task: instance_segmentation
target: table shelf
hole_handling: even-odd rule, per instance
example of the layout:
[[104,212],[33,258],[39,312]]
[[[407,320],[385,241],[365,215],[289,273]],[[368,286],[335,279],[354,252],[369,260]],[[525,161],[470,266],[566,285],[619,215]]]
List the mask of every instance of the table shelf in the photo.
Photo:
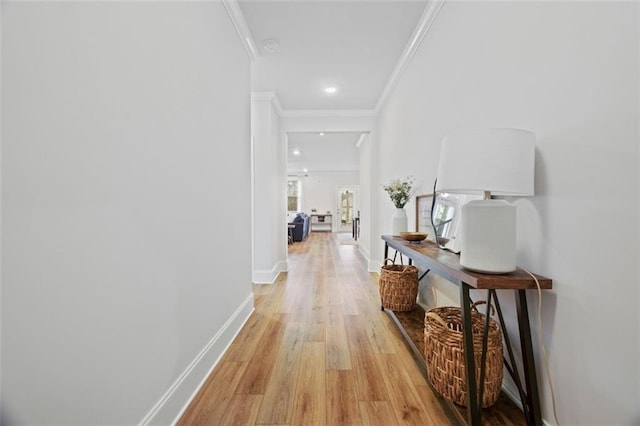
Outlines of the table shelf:
[[[384,310],[392,320],[403,337],[406,345],[412,353],[417,366],[424,378],[428,381],[426,362],[424,356],[424,317],[425,309],[417,304],[413,311],[405,312],[396,312],[389,310]],[[517,405],[502,392],[494,405],[483,409],[483,425],[500,426],[505,424],[505,417],[513,425],[526,425],[526,420],[523,413]],[[466,412],[465,408],[457,405],[441,397],[434,391],[440,406],[452,425],[466,425]]]
[[[542,420],[533,352],[526,296],[526,289],[537,289],[537,285],[546,290],[552,288],[552,279],[534,274],[538,282],[526,272],[520,269],[508,274],[496,275],[477,273],[464,269],[459,263],[459,255],[441,249],[431,242],[427,241],[416,244],[391,236],[381,236],[385,243],[384,258],[389,258],[389,248],[409,258],[409,263],[421,266],[429,272],[437,274],[458,286],[460,291],[460,306],[462,311],[466,369],[467,373],[467,386],[469,397],[466,417],[469,424],[479,426],[482,411],[479,407],[476,392],[475,363],[473,355],[471,331],[470,289],[487,290],[487,304],[494,302],[507,349],[509,362],[505,354],[505,364],[516,384],[520,395],[526,421],[530,425],[542,425]],[[524,379],[521,380],[499,302],[497,290],[515,290],[516,306]],[[387,312],[401,331],[421,368],[426,374],[426,366],[420,346],[416,339],[417,327],[415,319],[408,325],[406,318],[403,325],[402,314]]]

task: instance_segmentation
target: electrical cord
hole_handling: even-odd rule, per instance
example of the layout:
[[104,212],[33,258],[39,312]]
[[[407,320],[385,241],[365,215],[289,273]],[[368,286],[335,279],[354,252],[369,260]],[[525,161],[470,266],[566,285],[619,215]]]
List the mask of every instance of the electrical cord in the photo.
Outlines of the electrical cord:
[[523,268],[520,268],[532,277],[536,284],[538,292],[538,305],[537,314],[538,336],[539,344],[542,352],[545,371],[550,389],[552,401],[553,414],[557,425],[560,425],[558,418],[556,406],[556,400],[549,365],[547,353],[543,341],[542,314],[542,293],[540,284],[536,276],[529,271]]
[[[551,394],[553,413],[556,425],[560,426],[557,413],[555,393],[554,391],[546,349],[543,340],[542,315],[542,293],[540,284],[536,276],[529,271],[523,268],[522,269],[533,278],[536,284],[538,292],[538,305],[537,314],[538,336],[539,343],[542,352],[544,367],[548,382]],[[436,190],[437,184],[437,179],[436,177],[433,187],[433,193],[430,218],[431,220],[431,224],[434,230],[436,243],[440,249],[444,248],[440,243],[437,231],[433,217],[437,194]]]

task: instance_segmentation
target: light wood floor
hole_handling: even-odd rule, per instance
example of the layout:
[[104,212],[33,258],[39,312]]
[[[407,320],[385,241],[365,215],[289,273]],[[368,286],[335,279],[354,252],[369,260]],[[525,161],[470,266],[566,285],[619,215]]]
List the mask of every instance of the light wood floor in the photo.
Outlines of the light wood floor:
[[179,425],[385,425],[407,424],[416,425],[439,425],[456,423],[455,417],[433,392],[415,364],[401,336],[386,314],[380,311],[377,276],[367,272],[365,263],[356,245],[341,245],[333,233],[311,233],[306,241],[289,246],[289,273],[281,274],[274,285],[254,285],[255,311],[181,419]]

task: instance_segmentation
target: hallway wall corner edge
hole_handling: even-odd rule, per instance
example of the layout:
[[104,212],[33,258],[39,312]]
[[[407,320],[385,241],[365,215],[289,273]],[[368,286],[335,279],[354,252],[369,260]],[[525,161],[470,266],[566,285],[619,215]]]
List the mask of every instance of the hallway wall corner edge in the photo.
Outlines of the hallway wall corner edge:
[[165,393],[138,424],[142,426],[147,425],[161,425],[176,424],[206,381],[209,376],[253,312],[254,308],[254,296],[251,292],[213,337]]
[[288,264],[286,260],[279,260],[274,266],[271,270],[254,270],[253,273],[253,280],[252,280],[254,284],[273,284],[281,273],[288,271]]

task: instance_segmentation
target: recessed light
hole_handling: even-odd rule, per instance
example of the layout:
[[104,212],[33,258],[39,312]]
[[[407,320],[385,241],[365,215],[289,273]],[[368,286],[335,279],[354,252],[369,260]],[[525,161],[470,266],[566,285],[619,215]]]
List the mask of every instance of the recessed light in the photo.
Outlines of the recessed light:
[[337,88],[332,86],[328,87],[327,86],[324,90],[324,92],[331,95],[336,93],[337,92]]
[[323,136],[326,134],[324,132],[320,132],[319,135],[319,136]]
[[301,154],[301,151],[297,149],[292,151],[293,155],[297,156]]
[[305,167],[303,170],[304,173],[307,173],[308,171],[307,167],[306,169]]

